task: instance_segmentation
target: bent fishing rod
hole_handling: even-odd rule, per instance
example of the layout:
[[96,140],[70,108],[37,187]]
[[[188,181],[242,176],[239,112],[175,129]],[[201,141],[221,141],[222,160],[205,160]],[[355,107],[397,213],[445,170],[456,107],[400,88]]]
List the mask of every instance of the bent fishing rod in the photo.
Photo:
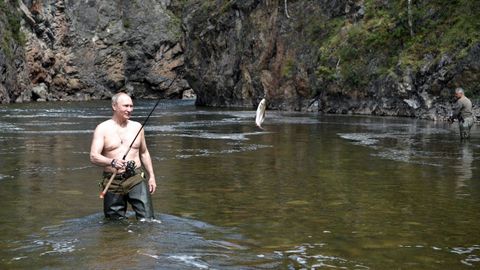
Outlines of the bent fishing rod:
[[[161,99],[160,97],[159,97],[155,105],[148,115],[146,119],[144,121],[136,135],[129,146],[129,147],[121,160],[125,160],[135,141],[140,133],[144,128],[144,127],[152,114],[155,110],[159,103]],[[100,193],[99,198],[103,199],[108,189],[111,184],[117,173],[116,169],[110,178],[102,192]],[[177,78],[179,74],[177,74],[167,87],[168,90],[170,87]]]

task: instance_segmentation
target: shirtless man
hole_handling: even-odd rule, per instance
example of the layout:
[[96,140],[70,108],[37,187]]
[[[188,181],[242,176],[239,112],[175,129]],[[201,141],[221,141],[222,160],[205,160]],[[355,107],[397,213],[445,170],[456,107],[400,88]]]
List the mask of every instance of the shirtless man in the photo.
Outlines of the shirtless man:
[[[128,148],[141,128],[141,124],[137,122],[129,120],[133,110],[133,103],[131,98],[125,93],[118,93],[112,97],[112,104],[113,114],[112,118],[101,123],[95,129],[91,146],[90,159],[93,164],[103,167],[103,180],[102,185],[104,188],[113,173],[117,173],[104,198],[104,213],[106,218],[113,219],[121,219],[126,217],[127,202],[131,204],[136,214],[137,219],[150,219],[154,218],[151,198],[150,194],[154,193],[156,189],[156,182],[151,159],[146,143],[143,129],[135,140],[130,150]],[[134,170],[127,170],[127,161],[134,161]],[[148,176],[148,183],[142,168],[142,164],[145,169]],[[128,151],[128,154],[124,161],[122,158]]]

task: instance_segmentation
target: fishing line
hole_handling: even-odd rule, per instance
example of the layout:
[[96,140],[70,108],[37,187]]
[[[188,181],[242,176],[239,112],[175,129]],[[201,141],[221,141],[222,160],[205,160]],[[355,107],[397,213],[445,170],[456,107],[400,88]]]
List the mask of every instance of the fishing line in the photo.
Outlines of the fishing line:
[[[159,103],[161,99],[159,97],[155,105],[143,123],[141,127],[134,138],[129,147],[127,151],[123,157],[122,160],[125,160],[135,141],[139,134],[146,124],[152,114],[155,110]],[[177,78],[178,76],[178,74],[177,74],[167,87],[168,90],[170,87]]]

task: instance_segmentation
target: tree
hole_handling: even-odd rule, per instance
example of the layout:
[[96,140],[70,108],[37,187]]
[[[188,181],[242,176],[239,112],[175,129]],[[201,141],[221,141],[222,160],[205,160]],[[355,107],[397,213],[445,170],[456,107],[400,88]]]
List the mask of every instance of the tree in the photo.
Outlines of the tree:
[[288,9],[287,0],[284,0],[284,4],[285,14],[287,18],[290,18],[288,11]]
[[407,3],[408,21],[409,28],[410,30],[410,34],[412,38],[414,36],[413,27],[413,21],[412,6],[412,0],[408,0]]

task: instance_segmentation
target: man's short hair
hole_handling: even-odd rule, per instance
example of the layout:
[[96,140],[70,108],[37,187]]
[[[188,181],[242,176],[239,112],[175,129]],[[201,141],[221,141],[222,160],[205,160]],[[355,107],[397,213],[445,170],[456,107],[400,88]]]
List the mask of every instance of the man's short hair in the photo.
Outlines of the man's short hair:
[[464,92],[463,88],[459,87],[458,86],[455,90],[455,93],[459,93],[464,94]]
[[120,92],[116,93],[116,94],[112,96],[111,101],[112,101],[112,105],[115,105],[117,103],[118,99],[121,95],[125,95],[130,96],[127,93],[123,92]]

